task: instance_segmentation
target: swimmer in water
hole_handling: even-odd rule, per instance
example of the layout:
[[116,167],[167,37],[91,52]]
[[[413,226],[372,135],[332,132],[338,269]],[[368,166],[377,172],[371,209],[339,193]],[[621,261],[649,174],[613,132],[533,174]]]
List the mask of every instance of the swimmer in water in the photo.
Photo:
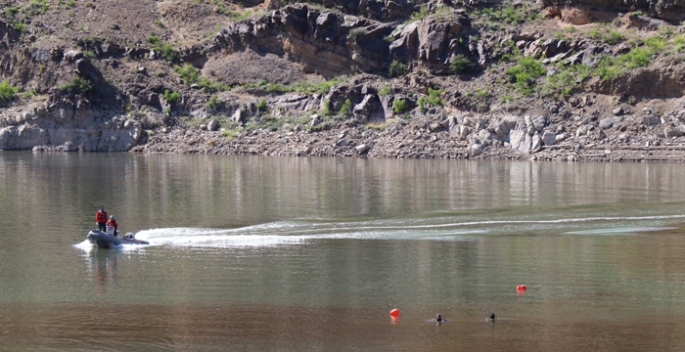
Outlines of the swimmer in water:
[[443,322],[444,320],[439,313],[438,315],[437,313],[435,320],[437,322]]
[[495,314],[493,313],[491,313],[489,317],[490,320],[494,321],[496,318],[495,319]]

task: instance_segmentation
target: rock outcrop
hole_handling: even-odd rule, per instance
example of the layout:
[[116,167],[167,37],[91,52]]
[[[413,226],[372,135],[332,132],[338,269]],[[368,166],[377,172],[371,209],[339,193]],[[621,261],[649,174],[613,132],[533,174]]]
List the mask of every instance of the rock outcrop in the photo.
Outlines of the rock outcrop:
[[[440,72],[446,72],[451,56],[464,50],[459,44],[459,37],[470,28],[470,22],[467,15],[462,11],[452,10],[452,14],[438,20],[432,16],[408,24],[399,32],[395,23],[383,23],[361,18],[350,18],[338,12],[328,12],[305,5],[288,6],[255,20],[245,20],[223,28],[217,36],[214,44],[209,50],[220,51],[222,55],[229,55],[244,51],[252,51],[271,54],[303,65],[304,72],[315,72],[328,78],[357,71],[374,72],[383,72],[394,58],[402,61],[417,60]],[[209,66],[215,72],[223,71],[210,61]],[[277,80],[287,81],[287,78],[274,74]],[[212,59],[220,63],[221,57]],[[392,44],[387,40],[394,37]]]
[[416,60],[427,66],[435,74],[444,74],[449,72],[449,64],[453,55],[462,54],[469,55],[468,46],[464,45],[465,41],[462,37],[471,27],[470,18],[462,11],[456,11],[441,22],[432,16],[407,24],[397,33],[392,36],[395,40],[390,44],[389,51],[391,56],[395,59],[406,62]]
[[330,77],[353,72],[357,69],[370,71],[384,67],[388,61],[388,43],[383,39],[392,32],[395,26],[358,18],[349,23],[343,14],[332,12],[323,12],[317,8],[311,8],[306,5],[292,5],[255,20],[244,20],[222,29],[216,37],[214,50],[220,49],[223,55],[230,55],[240,51],[248,50],[272,54],[303,65],[305,72],[316,72],[326,77]]

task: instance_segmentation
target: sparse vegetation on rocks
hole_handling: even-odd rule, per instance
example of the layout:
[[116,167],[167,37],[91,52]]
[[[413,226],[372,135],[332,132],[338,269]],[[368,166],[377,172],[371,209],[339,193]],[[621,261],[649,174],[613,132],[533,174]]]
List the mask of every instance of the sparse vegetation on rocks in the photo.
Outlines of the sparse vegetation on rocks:
[[3,80],[0,84],[0,107],[4,105],[12,100],[16,97],[17,89],[17,88],[11,85],[7,80]]
[[[0,59],[0,103],[4,106],[0,124],[4,149],[72,150],[75,144],[80,150],[166,152],[248,153],[272,155],[323,155],[409,157],[465,157],[494,158],[539,158],[547,160],[627,160],[664,158],[685,143],[685,80],[685,37],[677,23],[685,19],[685,7],[675,4],[668,11],[634,0],[621,2],[585,1],[582,7],[563,0],[480,2],[385,2],[372,6],[339,2],[230,3],[216,0],[174,2],[142,0],[137,3],[13,0],[5,2],[0,18],[3,55]],[[104,131],[117,137],[97,145],[88,142]],[[84,125],[92,135],[82,135]]]
[[94,85],[89,79],[85,78],[77,77],[73,77],[71,80],[59,86],[59,89],[72,93],[82,94],[86,94],[94,89]]

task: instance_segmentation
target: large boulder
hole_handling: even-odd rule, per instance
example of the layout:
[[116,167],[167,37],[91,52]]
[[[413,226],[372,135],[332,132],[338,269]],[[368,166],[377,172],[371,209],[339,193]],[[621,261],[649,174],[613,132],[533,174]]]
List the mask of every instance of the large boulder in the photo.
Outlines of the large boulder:
[[545,131],[542,136],[542,143],[546,146],[551,146],[555,144],[557,136],[556,133],[549,131]]
[[471,27],[470,20],[465,13],[455,11],[453,15],[446,21],[438,21],[433,15],[418,21],[413,22],[407,25],[393,37],[397,39],[391,43],[389,49],[390,55],[395,59],[403,61],[412,60],[419,60],[428,66],[433,73],[448,73],[450,59],[455,51],[460,49],[449,44],[456,40]]
[[655,115],[650,114],[648,115],[643,116],[643,124],[650,126],[657,125],[661,123],[661,121],[660,117]]
[[139,123],[131,121],[126,121],[121,128],[118,127],[102,131],[97,147],[97,151],[101,151],[116,152],[129,150],[138,143],[142,134],[142,128]]
[[355,119],[362,123],[373,122],[380,122],[385,121],[385,113],[383,109],[380,101],[377,95],[373,94],[368,94],[364,96],[361,102],[355,105],[353,109],[353,114]]
[[29,149],[35,146],[47,144],[48,136],[46,130],[34,125],[25,124],[20,126],[11,126],[0,129],[0,149],[13,150],[20,150]]
[[521,153],[526,154],[530,154],[535,153],[541,150],[543,143],[542,138],[537,134],[532,135],[523,130],[515,130],[510,132],[510,144],[511,148]]

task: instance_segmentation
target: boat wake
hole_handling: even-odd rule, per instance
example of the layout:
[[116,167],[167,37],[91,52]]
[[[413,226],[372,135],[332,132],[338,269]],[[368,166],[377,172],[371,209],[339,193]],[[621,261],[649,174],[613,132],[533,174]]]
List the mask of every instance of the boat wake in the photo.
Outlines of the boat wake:
[[208,247],[266,247],[309,244],[320,240],[414,240],[437,241],[478,241],[490,236],[550,234],[567,235],[638,235],[649,232],[673,229],[664,225],[679,219],[685,219],[685,215],[655,215],[653,216],[623,216],[585,217],[554,219],[527,219],[519,217],[507,218],[493,218],[486,220],[456,218],[452,216],[404,219],[382,219],[344,222],[322,219],[303,219],[291,221],[281,221],[231,229],[191,228],[164,228],[144,230],[137,233],[137,238],[149,241],[151,246]]

